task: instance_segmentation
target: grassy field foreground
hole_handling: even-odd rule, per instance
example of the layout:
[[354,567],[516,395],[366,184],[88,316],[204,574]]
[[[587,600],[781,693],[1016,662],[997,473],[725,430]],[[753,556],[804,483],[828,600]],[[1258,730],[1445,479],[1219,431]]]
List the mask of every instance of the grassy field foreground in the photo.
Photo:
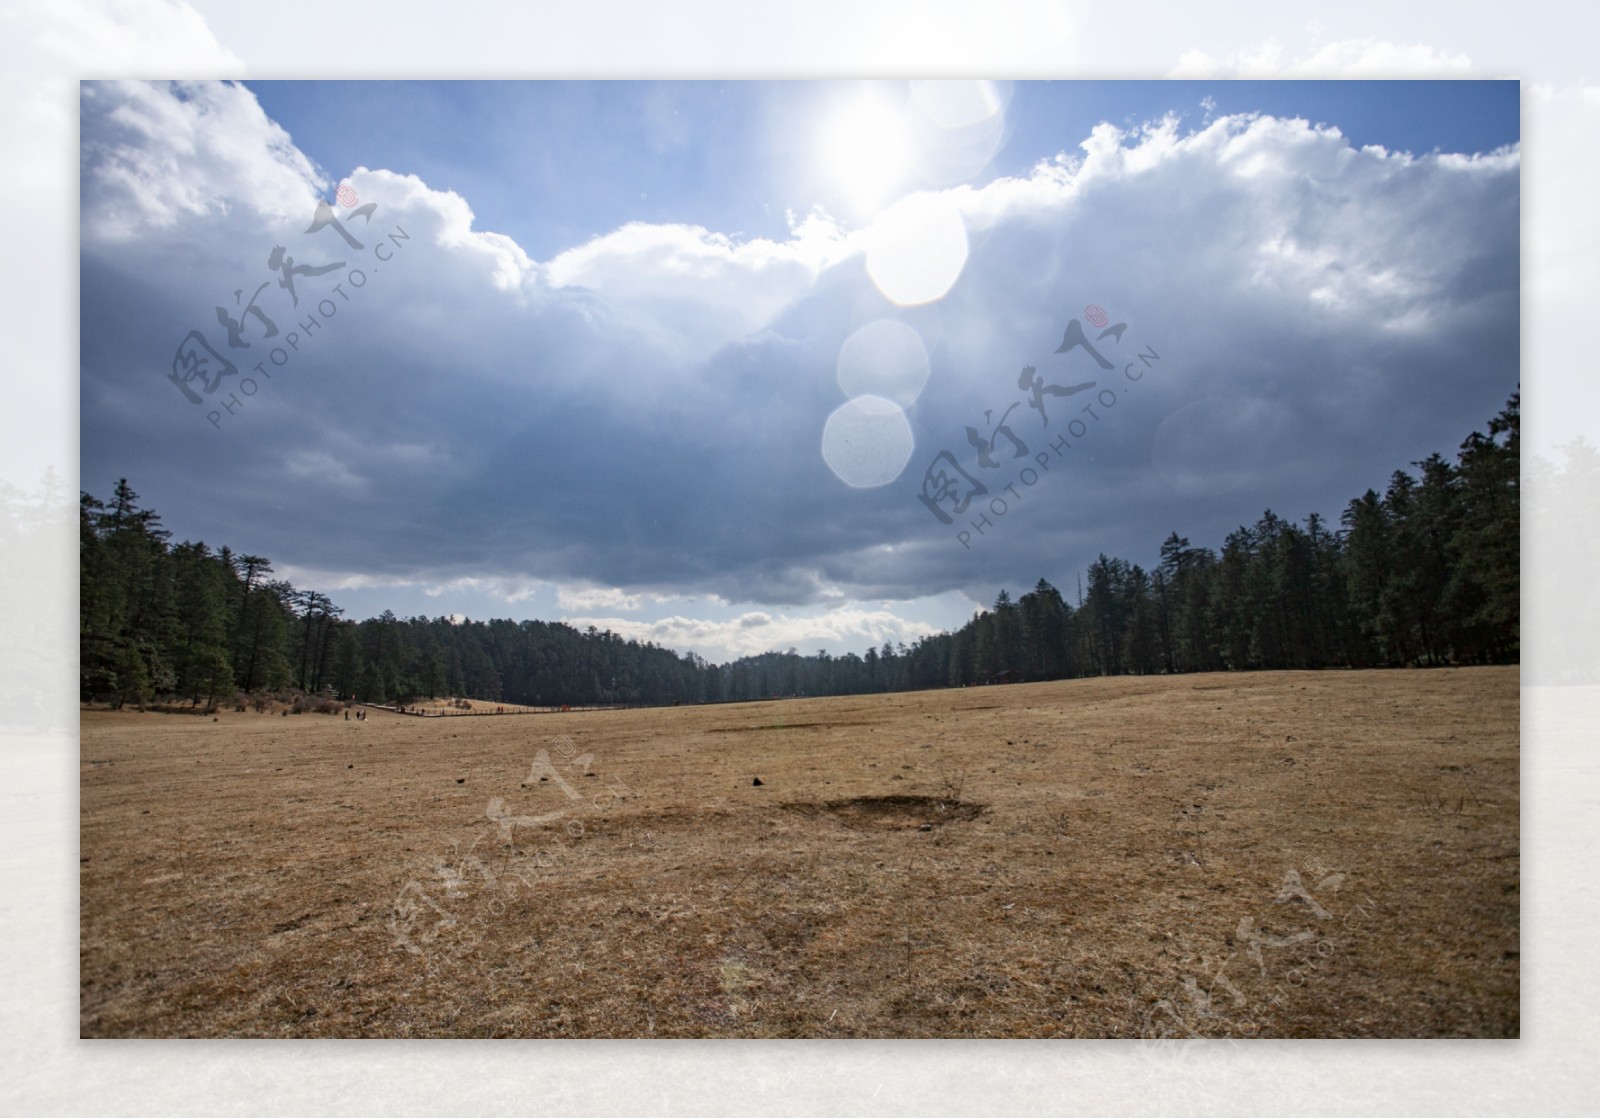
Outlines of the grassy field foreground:
[[81,1030],[84,1036],[937,1037],[1516,1037],[1519,1030],[1518,670],[1281,673],[1102,679],[867,697],[470,719],[223,713],[219,718],[84,711],[81,740]]

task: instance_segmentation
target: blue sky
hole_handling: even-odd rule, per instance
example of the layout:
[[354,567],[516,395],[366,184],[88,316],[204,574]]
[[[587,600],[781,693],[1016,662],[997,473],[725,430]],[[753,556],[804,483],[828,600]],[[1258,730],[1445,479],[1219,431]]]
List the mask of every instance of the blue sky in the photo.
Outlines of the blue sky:
[[[438,189],[455,190],[470,201],[480,227],[506,233],[539,259],[630,221],[685,222],[765,237],[783,234],[785,211],[839,203],[837,186],[797,172],[795,162],[808,160],[818,104],[849,99],[860,83],[766,82],[579,82],[575,83],[247,81],[265,112],[289,132],[300,150],[324,168],[402,167]],[[1072,147],[1103,120],[1129,128],[1174,112],[1192,127],[1215,115],[1261,113],[1335,125],[1357,147],[1375,143],[1396,151],[1486,152],[1519,141],[1520,97],[1515,81],[1170,81],[996,82],[1006,101],[1004,143],[970,181],[1025,174],[1040,160]]]
[[[1173,82],[85,83],[81,100],[81,484],[102,495],[124,474],[179,535],[268,555],[295,584],[327,591],[355,617],[379,613],[567,618],[720,659],[770,648],[854,650],[958,625],[979,605],[1045,577],[1066,590],[1100,550],[1149,565],[1169,530],[1210,546],[1263,511],[1336,518],[1349,497],[1482,424],[1518,386],[1520,99],[1516,82]],[[238,371],[178,385],[167,375],[191,330]],[[957,515],[962,489],[928,504],[939,471],[986,484]],[[1056,352],[1073,319],[1089,329],[1111,373],[1082,350]],[[277,245],[300,263],[292,296],[267,261]],[[1024,365],[1062,393],[1037,400],[1022,390]],[[311,228],[319,202],[346,226]],[[986,466],[967,427],[996,440]],[[231,347],[217,306],[240,323]]]

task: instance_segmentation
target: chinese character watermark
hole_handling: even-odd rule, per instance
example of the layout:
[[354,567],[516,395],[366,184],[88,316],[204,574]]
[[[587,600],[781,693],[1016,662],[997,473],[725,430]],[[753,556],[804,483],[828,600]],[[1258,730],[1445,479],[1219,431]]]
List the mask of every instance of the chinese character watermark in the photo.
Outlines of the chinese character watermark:
[[[299,263],[286,245],[274,245],[264,261],[270,277],[257,285],[246,300],[244,286],[234,291],[232,305],[215,305],[215,321],[226,341],[221,349],[199,328],[189,331],[177,348],[167,377],[193,406],[213,405],[204,417],[216,429],[245,406],[243,401],[259,393],[262,379],[269,380],[314,341],[316,335],[369,280],[369,272],[345,259]],[[337,235],[351,252],[368,252],[379,263],[389,262],[411,237],[400,224],[369,246],[355,236],[326,201],[319,201],[311,222],[301,235],[306,238],[325,230]],[[355,191],[346,183],[336,193],[341,204],[370,228],[377,203],[358,205]],[[282,331],[276,316],[285,316],[292,329]],[[265,358],[249,363],[262,352],[256,346],[266,346]],[[264,291],[276,305],[262,306]],[[257,350],[249,358],[239,351]],[[341,272],[339,279],[321,280]]]
[[[1091,338],[1078,318],[1070,319],[1055,355],[1080,355],[1100,370],[1093,380],[1078,380],[1062,369],[1043,375],[1034,365],[1023,365],[1015,383],[1024,396],[996,415],[994,408],[985,410],[983,427],[965,426],[966,441],[975,453],[971,472],[947,449],[938,450],[926,471],[917,498],[943,526],[965,521],[968,527],[957,528],[954,539],[970,550],[975,533],[980,538],[1024,496],[1022,491],[1030,488],[1090,430],[1161,357],[1151,346],[1123,345],[1128,322],[1113,323],[1101,306],[1090,304],[1083,315],[1098,332]],[[1036,451],[1052,422],[1052,412],[1068,408],[1054,402],[1093,391],[1095,395],[1076,414],[1067,409],[1064,434],[1060,428]],[[1034,432],[1027,424],[1019,435],[1017,427],[1030,412],[1038,415],[1041,430]],[[1117,377],[1117,364],[1106,353],[1132,352]],[[1108,384],[1101,384],[1105,373],[1113,374]],[[1013,413],[1026,404],[1026,409],[1013,420]]]
[[1312,858],[1305,863],[1310,882],[1294,867],[1289,868],[1271,902],[1311,923],[1273,932],[1252,913],[1240,917],[1225,952],[1199,956],[1198,974],[1183,975],[1181,992],[1156,1001],[1144,1014],[1139,1036],[1144,1039],[1199,1040],[1259,1035],[1260,1025],[1251,1019],[1261,1011],[1281,1006],[1318,976],[1324,963],[1348,945],[1378,904],[1369,896],[1337,913],[1337,897],[1347,878]]
[[[535,803],[509,804],[506,797],[491,796],[482,818],[495,826],[494,834],[480,831],[464,849],[458,840],[448,853],[436,856],[425,875],[409,877],[395,899],[387,926],[396,946],[415,956],[465,955],[477,947],[493,920],[505,914],[511,902],[540,892],[536,873],[555,869],[572,846],[585,836],[584,812],[603,811],[612,802],[636,795],[623,781],[609,777],[601,791],[586,796],[574,781],[595,777],[593,753],[580,753],[568,735],[554,739],[554,757],[549,749],[537,750],[528,775],[519,785]],[[495,832],[504,846],[496,868],[489,859]],[[558,790],[565,802],[550,795]]]

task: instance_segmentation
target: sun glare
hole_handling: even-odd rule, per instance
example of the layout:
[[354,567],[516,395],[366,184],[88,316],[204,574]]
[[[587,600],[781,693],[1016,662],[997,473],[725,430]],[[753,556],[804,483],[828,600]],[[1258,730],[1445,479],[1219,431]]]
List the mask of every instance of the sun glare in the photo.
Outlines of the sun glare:
[[826,122],[822,135],[823,165],[834,187],[850,206],[869,214],[893,199],[895,190],[905,184],[914,162],[903,110],[883,94],[865,94],[840,107]]

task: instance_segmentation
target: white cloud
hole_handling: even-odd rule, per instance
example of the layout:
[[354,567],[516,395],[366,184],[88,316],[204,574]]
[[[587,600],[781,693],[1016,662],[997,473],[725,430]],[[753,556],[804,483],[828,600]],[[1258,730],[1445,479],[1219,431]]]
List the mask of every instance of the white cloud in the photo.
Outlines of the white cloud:
[[676,615],[651,621],[609,616],[568,616],[561,620],[581,630],[590,626],[636,640],[694,652],[716,662],[793,647],[808,655],[823,647],[837,653],[844,647],[879,646],[886,642],[908,644],[939,631],[933,626],[905,619],[888,609],[868,609],[856,604],[845,604],[813,616],[796,616],[765,611],[749,611],[727,620],[700,619]]
[[324,592],[375,590],[399,590],[417,586],[413,581],[395,577],[347,571],[334,571],[288,563],[277,563],[274,568],[274,575],[301,588],[314,588]]
[[544,589],[541,583],[515,578],[462,576],[426,586],[423,592],[427,597],[434,598],[458,596],[464,592],[483,595],[507,604],[515,604],[527,601]]
[[502,234],[473,229],[474,215],[466,200],[454,191],[430,188],[416,175],[363,167],[354,169],[346,180],[357,192],[358,200],[381,200],[386,207],[399,213],[424,213],[436,243],[449,249],[473,274],[488,279],[493,290],[500,293],[522,293],[545,280],[544,271],[512,239]]
[[315,567],[296,564],[280,564],[275,568],[278,576],[298,586],[330,591],[381,591],[414,593],[428,599],[458,598],[464,595],[481,596],[504,604],[517,604],[531,599],[544,588],[544,584],[511,578],[464,576],[433,581],[401,575],[371,573],[328,567]]
[[[1227,252],[1233,258],[1217,270],[1226,281],[1245,276],[1253,286],[1316,303],[1331,313],[1399,318],[1415,311],[1415,301],[1442,297],[1447,278],[1458,274],[1473,247],[1451,236],[1438,239],[1430,251],[1396,251],[1395,238],[1439,222],[1427,212],[1432,199],[1477,191],[1469,180],[1503,180],[1515,174],[1521,154],[1514,148],[1487,154],[1414,156],[1371,147],[1355,150],[1336,128],[1268,116],[1232,115],[1185,133],[1174,116],[1127,131],[1103,122],[1081,145],[1084,157],[1041,163],[1027,180],[1001,179],[979,190],[955,191],[970,222],[984,228],[1058,213],[1065,222],[1101,208],[1087,194],[1115,189],[1136,191],[1143,210],[1138,220],[1162,236]],[[1223,208],[1217,219],[1208,223],[1202,213],[1209,203]],[[1381,206],[1369,201],[1380,194],[1389,195]]]
[[557,593],[557,604],[560,609],[567,611],[610,609],[629,611],[638,611],[642,604],[641,595],[629,594],[617,588],[577,588],[559,587]]
[[85,233],[100,238],[127,239],[149,227],[170,228],[183,219],[225,214],[231,206],[247,205],[267,220],[305,219],[328,184],[279,126],[269,120],[253,97],[239,87],[211,82],[85,84],[82,91]]
[[555,287],[585,288],[600,294],[651,324],[653,337],[687,358],[701,358],[721,346],[762,330],[780,312],[808,292],[822,271],[860,248],[858,239],[850,238],[830,219],[819,211],[792,225],[791,238],[781,242],[763,238],[740,240],[696,226],[635,222],[557,255],[548,265],[549,282]]

